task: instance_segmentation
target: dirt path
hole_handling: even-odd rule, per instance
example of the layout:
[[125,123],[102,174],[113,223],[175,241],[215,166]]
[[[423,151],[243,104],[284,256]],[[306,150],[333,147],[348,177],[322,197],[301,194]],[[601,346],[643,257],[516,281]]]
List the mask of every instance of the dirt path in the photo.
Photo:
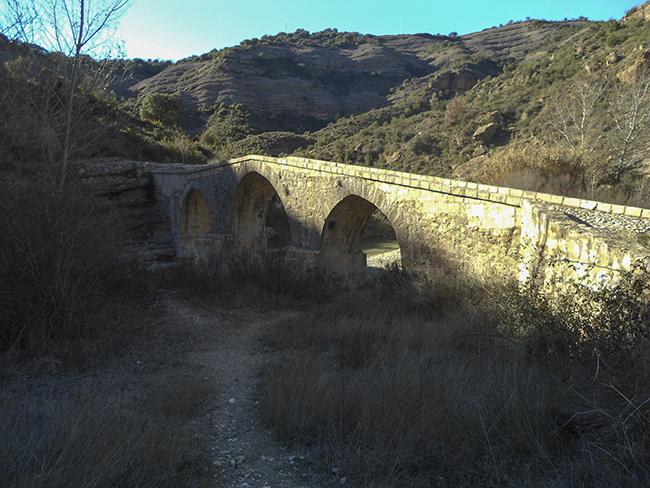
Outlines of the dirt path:
[[195,352],[187,359],[214,376],[218,393],[216,403],[208,415],[216,432],[212,447],[211,460],[217,471],[215,478],[215,486],[231,488],[291,488],[315,486],[323,486],[321,476],[312,469],[309,460],[300,452],[291,451],[275,442],[271,431],[264,423],[260,410],[262,393],[259,388],[264,368],[272,358],[259,341],[260,333],[272,323],[292,315],[292,313],[259,313],[244,311],[223,314],[198,307],[176,296],[167,296],[162,304],[171,320],[195,324],[198,329],[215,331],[215,340],[207,342],[205,350]]

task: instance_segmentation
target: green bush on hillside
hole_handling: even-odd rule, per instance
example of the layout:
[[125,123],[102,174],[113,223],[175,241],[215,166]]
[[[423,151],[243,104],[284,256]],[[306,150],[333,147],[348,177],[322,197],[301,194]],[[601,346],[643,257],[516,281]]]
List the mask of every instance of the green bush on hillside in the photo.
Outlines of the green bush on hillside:
[[179,113],[179,107],[175,98],[171,95],[160,93],[152,93],[144,99],[140,108],[140,116],[142,120],[154,123],[164,127],[168,127],[176,123]]

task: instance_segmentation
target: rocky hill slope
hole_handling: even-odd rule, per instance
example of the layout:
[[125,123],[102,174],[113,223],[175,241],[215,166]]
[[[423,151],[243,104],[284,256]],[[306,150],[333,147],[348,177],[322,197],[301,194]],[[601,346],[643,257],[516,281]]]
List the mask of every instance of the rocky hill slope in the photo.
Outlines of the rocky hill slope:
[[141,81],[130,88],[132,96],[145,97],[152,93],[173,94],[180,104],[191,111],[220,104],[232,105],[241,104],[250,111],[270,116],[291,113],[326,121],[361,113],[391,104],[391,91],[408,79],[435,76],[441,88],[463,93],[472,88],[480,78],[500,75],[506,63],[518,64],[541,53],[546,42],[567,32],[581,32],[590,24],[585,20],[555,23],[532,21],[516,23],[464,36],[446,36],[425,34],[388,36],[374,36],[330,30],[313,34],[304,31],[245,41],[239,46],[209,53],[181,61],[157,74]]

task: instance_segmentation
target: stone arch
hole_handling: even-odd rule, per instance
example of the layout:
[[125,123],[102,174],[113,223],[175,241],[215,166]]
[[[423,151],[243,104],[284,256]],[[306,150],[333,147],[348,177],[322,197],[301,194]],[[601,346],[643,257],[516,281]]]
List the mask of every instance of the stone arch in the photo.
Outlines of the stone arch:
[[263,176],[256,172],[251,172],[242,178],[236,189],[231,211],[230,224],[233,241],[240,251],[255,254],[263,254],[272,249],[280,249],[291,244],[291,234],[289,222],[282,200],[272,184]]
[[204,238],[207,233],[211,232],[212,226],[212,221],[208,205],[202,194],[197,189],[192,189],[187,194],[181,206],[180,225],[180,233],[181,245],[183,249],[194,249],[196,239]]
[[325,222],[321,236],[319,255],[321,260],[321,265],[327,270],[344,277],[352,284],[360,284],[366,281],[367,273],[367,266],[366,255],[361,251],[360,244],[364,230],[371,216],[379,209],[375,204],[360,196],[352,194],[342,199],[330,212]]
[[376,213],[380,213],[388,221],[397,241],[397,231],[387,213],[374,203],[363,197],[353,194],[342,199],[331,211],[326,220],[321,234],[320,249],[321,254],[348,254],[358,251],[362,236],[370,218]]
[[332,210],[327,218],[321,235],[320,252],[322,255],[345,254],[350,254],[355,252],[359,249],[359,245],[363,231],[368,221],[377,208],[374,204],[363,198],[356,195],[349,195],[339,202]]

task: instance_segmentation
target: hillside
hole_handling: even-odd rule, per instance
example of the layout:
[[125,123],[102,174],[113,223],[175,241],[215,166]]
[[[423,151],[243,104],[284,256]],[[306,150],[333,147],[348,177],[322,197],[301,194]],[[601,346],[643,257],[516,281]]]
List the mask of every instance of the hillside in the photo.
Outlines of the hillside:
[[[581,18],[559,22],[532,20],[510,23],[471,34],[377,36],[331,30],[313,33],[302,30],[243,41],[240,45],[173,62],[139,60],[85,61],[88,77],[79,104],[75,158],[114,156],[160,162],[206,163],[251,154],[278,156],[285,154],[546,191],[644,205],[647,150],[650,140],[650,96],[646,73],[650,64],[650,1],[630,11],[623,19],[597,22]],[[60,112],[51,109],[60,98],[67,60],[38,48],[0,37],[0,60],[4,61],[0,82],[9,91],[1,106],[6,116],[0,123],[0,157],[7,165],[56,160],[60,147]]]
[[[349,193],[360,186],[330,173],[319,193],[310,174],[299,185],[284,165],[281,187],[268,169],[279,195],[253,178],[251,158],[215,177],[178,186],[163,199],[152,173],[181,171],[247,154],[292,155],[650,207],[650,1],[617,21],[516,22],[467,35],[368,36],[333,31],[280,34],[173,63],[164,61],[73,59],[0,34],[0,378],[0,488],[151,486],[163,488],[256,486],[277,488],[370,486],[385,487],[650,487],[650,357],[648,260],[625,251],[650,245],[647,211],[603,205],[611,212],[559,206],[510,198],[519,191],[481,191],[443,184],[435,201],[416,188],[409,197],[395,184],[392,197],[381,197],[383,176],[360,193],[390,211],[365,223],[373,204]],[[301,249],[277,249],[288,243],[276,217],[301,241],[310,241],[304,253],[317,263],[364,256],[336,256],[327,242],[328,232],[351,242],[363,225],[365,235],[395,233],[393,261],[405,253],[404,265],[370,271],[374,278],[356,290],[297,258]],[[467,270],[458,242],[472,238],[465,251],[486,260],[508,242],[508,270],[532,272],[525,287],[473,272],[424,281],[409,269],[452,261]],[[256,224],[267,259],[235,253],[244,227]],[[598,278],[545,295],[534,282],[570,275]],[[318,208],[299,216],[296,207],[309,192]],[[227,237],[229,209],[244,216]],[[510,224],[503,226],[495,202],[503,201]],[[224,218],[208,216],[207,201],[221,208]],[[325,235],[317,255],[310,236]],[[336,196],[319,205],[314,195]],[[394,218],[402,204],[409,218]],[[417,177],[398,179],[417,188]],[[486,194],[494,205],[477,205]],[[365,174],[356,167],[339,173]]]
[[183,60],[163,71],[132,86],[131,92],[141,98],[153,93],[173,94],[181,105],[190,110],[222,104],[230,105],[241,104],[248,110],[269,116],[291,113],[326,121],[361,113],[395,103],[389,92],[407,80],[437,75],[440,85],[461,93],[471,88],[479,78],[501,74],[504,62],[520,63],[551,39],[566,31],[575,31],[586,27],[589,22],[581,21],[543,24],[533,30],[531,21],[487,30],[466,36],[454,37],[426,34],[391,36],[376,36],[342,33],[333,30],[310,34],[304,31],[245,41],[239,46]]

